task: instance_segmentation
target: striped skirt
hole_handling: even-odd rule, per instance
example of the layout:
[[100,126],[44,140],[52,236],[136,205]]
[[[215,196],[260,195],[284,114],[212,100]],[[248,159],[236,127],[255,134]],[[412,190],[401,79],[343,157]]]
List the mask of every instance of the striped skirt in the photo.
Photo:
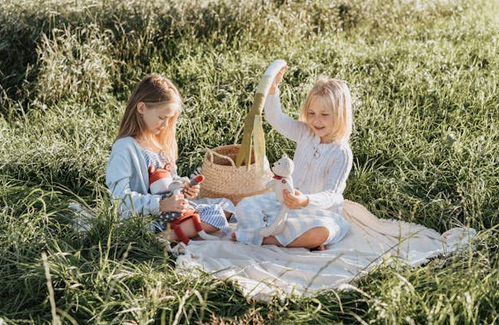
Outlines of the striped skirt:
[[[262,228],[271,224],[277,217],[282,206],[277,200],[276,195],[272,192],[245,198],[238,203],[235,213],[237,220],[237,226],[235,232],[236,237],[239,242],[250,244],[261,245],[263,240],[259,233]],[[310,229],[317,227],[326,227],[329,231],[329,236],[324,244],[333,244],[338,242],[343,238],[350,228],[350,225],[341,214],[333,211],[305,208],[289,210],[285,228],[283,232],[275,236],[278,241],[284,246],[288,245],[298,237]]]

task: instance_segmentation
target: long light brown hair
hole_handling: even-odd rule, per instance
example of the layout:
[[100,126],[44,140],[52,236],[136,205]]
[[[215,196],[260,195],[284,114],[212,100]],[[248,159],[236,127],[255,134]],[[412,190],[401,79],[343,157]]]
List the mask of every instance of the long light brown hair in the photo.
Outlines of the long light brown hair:
[[333,141],[349,140],[352,130],[352,104],[351,95],[348,87],[343,81],[336,79],[330,79],[324,76],[320,76],[309,93],[301,110],[299,120],[307,123],[308,110],[313,99],[318,99],[331,108],[331,112],[333,115],[333,131],[331,135]]
[[[129,98],[125,112],[121,122],[119,132],[115,140],[129,136],[136,138],[141,137],[150,137],[149,140],[155,141],[168,156],[172,162],[176,161],[178,154],[178,148],[176,138],[176,123],[181,110],[181,96],[177,89],[169,79],[159,75],[153,74],[145,77],[140,81],[134,89],[130,98]],[[177,106],[175,113],[167,122],[166,127],[161,130],[158,135],[148,135],[145,131],[145,124],[138,111],[136,106],[141,102],[145,103],[146,109],[154,109],[160,105],[171,104]]]

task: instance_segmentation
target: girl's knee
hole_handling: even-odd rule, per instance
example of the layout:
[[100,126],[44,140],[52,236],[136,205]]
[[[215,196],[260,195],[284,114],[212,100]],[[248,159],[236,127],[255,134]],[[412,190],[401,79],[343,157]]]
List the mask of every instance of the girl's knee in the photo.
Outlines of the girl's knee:
[[308,230],[288,245],[288,247],[302,247],[311,249],[323,245],[327,240],[329,236],[329,230],[325,227],[316,227]]
[[329,236],[329,230],[325,227],[315,227],[317,228],[313,228],[310,230],[312,233],[311,235],[314,239],[314,245],[315,243],[318,244],[313,247],[321,245],[325,243]]
[[309,230],[302,235],[299,242],[294,242],[294,244],[299,244],[299,246],[310,249],[315,249],[315,248],[323,246],[329,236],[329,230],[325,227],[316,227]]
[[[202,222],[202,226],[203,230],[207,233],[213,233],[218,231],[220,229],[213,226],[208,223],[204,222]],[[195,237],[197,234],[196,232],[196,234]]]

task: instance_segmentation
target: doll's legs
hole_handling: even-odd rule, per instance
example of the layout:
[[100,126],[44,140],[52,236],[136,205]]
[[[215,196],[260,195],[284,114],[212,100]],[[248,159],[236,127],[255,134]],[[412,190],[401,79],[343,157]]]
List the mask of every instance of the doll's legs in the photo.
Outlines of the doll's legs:
[[280,211],[275,221],[270,225],[261,229],[259,233],[263,238],[267,237],[274,236],[280,233],[285,229],[288,209],[286,206],[283,206]]
[[[198,233],[195,227],[193,220],[191,219],[181,223],[179,226],[184,235],[189,238],[194,238],[198,236]],[[161,233],[161,236],[171,241],[179,242],[181,240],[177,235],[171,228]],[[218,228],[214,227],[207,223],[201,222],[202,227],[205,232],[209,234],[209,233],[213,233],[219,230]]]

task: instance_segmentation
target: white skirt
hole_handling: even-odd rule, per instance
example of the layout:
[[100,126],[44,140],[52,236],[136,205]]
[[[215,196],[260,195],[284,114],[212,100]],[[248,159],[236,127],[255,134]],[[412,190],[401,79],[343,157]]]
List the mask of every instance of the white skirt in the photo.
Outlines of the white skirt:
[[[237,226],[235,232],[236,237],[239,242],[258,245],[262,244],[263,238],[259,233],[262,228],[272,224],[277,217],[282,206],[278,201],[274,193],[270,192],[263,194],[245,198],[237,204],[235,213],[237,220]],[[287,246],[298,237],[310,229],[318,227],[326,227],[329,231],[329,236],[324,244],[333,244],[338,242],[343,238],[350,228],[350,224],[345,219],[342,214],[333,211],[307,208],[289,210],[285,228],[283,232],[275,236],[281,245]]]

